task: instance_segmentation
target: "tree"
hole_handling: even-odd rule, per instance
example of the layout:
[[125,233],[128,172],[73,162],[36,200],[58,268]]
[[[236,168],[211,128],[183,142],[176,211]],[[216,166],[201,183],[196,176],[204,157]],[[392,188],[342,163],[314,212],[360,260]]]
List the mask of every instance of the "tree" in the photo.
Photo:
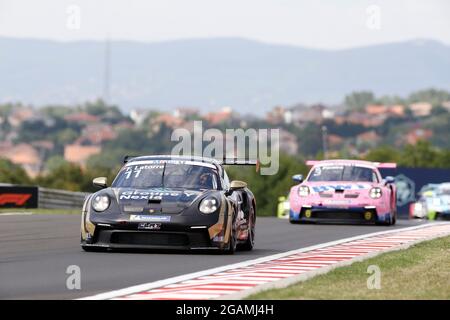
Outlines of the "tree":
[[10,161],[5,159],[0,159],[0,183],[6,183],[26,185],[32,183],[30,179],[25,171],[21,166],[14,164]]
[[375,98],[373,93],[369,91],[361,91],[357,92],[353,92],[345,97],[344,102],[344,104],[348,110],[355,111],[360,111],[364,110],[365,106],[368,104],[374,103],[375,102]]

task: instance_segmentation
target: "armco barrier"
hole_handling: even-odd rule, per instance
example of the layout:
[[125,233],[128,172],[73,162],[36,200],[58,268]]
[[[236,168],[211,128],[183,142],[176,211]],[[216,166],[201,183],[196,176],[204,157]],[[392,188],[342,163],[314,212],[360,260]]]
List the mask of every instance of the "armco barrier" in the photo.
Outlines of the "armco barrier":
[[[38,200],[37,207],[45,209],[81,209],[83,205],[85,197],[90,193],[76,192],[38,187]],[[4,183],[0,183],[0,187],[21,187],[23,186]],[[6,207],[12,207],[10,203],[6,203]],[[26,206],[14,206],[17,207],[28,207]],[[1,196],[1,190],[0,193]]]
[[88,193],[78,192],[74,192],[61,190],[51,189],[39,187],[38,204],[38,208],[51,209],[81,209],[83,205],[84,200]]

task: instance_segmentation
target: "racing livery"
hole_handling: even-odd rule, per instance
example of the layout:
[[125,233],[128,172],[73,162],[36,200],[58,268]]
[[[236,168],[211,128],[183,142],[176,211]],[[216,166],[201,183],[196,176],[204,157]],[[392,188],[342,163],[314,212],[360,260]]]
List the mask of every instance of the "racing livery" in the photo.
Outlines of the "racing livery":
[[396,168],[394,163],[379,163],[355,160],[324,160],[322,161],[307,161],[307,165],[313,166],[304,181],[302,175],[296,175],[292,178],[299,184],[291,188],[290,195],[290,208],[289,219],[291,223],[302,222],[343,222],[394,225],[397,217],[396,198],[396,191],[393,177],[382,178],[378,168]]
[[450,219],[450,184],[448,181],[447,183],[435,184],[428,184],[422,187],[418,194],[419,198],[417,202],[411,204],[410,209],[410,216],[414,218],[427,218],[431,220],[442,218],[443,219]]
[[174,156],[141,156],[132,158],[125,157],[123,166],[109,188],[104,177],[94,179],[93,184],[103,189],[86,198],[82,211],[81,230],[81,246],[86,251],[99,251],[107,249],[134,248],[197,249],[218,249],[232,254],[236,249],[251,250],[254,244],[256,213],[256,202],[253,194],[242,181],[230,181],[223,165],[256,165],[250,161],[228,161],[220,162],[211,158]]

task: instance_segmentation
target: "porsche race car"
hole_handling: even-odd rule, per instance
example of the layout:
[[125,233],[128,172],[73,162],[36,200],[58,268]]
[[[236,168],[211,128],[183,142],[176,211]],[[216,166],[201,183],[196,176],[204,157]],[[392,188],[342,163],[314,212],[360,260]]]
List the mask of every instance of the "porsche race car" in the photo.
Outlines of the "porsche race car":
[[290,195],[290,208],[289,219],[291,223],[317,222],[378,224],[391,225],[396,223],[397,214],[396,199],[396,191],[393,177],[382,178],[378,168],[396,168],[395,163],[379,163],[355,160],[325,160],[321,161],[307,161],[307,165],[313,166],[305,180],[302,175],[296,175],[292,178],[299,184],[291,188]]
[[217,249],[229,253],[234,253],[236,249],[250,250],[254,247],[256,214],[256,202],[253,194],[242,181],[230,181],[223,165],[255,165],[255,162],[226,160],[222,162],[210,158],[174,156],[141,156],[132,158],[125,158],[123,167],[109,187],[105,177],[100,177],[93,180],[93,184],[102,189],[86,198],[82,211],[81,228],[81,246],[86,251],[100,251],[108,249],[136,248],[195,249]]
[[422,187],[418,194],[419,198],[416,202],[412,203],[410,207],[410,216],[413,218],[427,218],[431,220],[440,219],[450,219],[450,184],[448,181],[447,183],[435,184],[428,184]]

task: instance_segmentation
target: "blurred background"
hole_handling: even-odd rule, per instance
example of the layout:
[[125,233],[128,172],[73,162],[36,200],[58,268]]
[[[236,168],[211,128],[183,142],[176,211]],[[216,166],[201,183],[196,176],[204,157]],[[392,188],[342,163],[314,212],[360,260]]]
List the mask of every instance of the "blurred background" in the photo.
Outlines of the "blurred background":
[[[194,120],[203,120],[203,128],[280,128],[280,173],[263,179],[251,170],[239,170],[239,178],[248,181],[258,200],[259,214],[276,215],[278,196],[286,195],[292,185],[291,174],[307,172],[304,159],[349,158],[397,162],[401,168],[394,174],[406,176],[402,182],[406,192],[405,208],[423,184],[450,180],[450,1],[355,1],[247,0],[243,1],[173,0],[103,0],[44,0],[38,1],[0,0],[0,184],[29,185],[62,190],[90,192],[92,178],[98,176],[114,177],[124,155],[169,153],[174,144],[169,140],[173,129],[182,127],[192,130]],[[230,168],[231,176],[237,176],[237,169]]]

